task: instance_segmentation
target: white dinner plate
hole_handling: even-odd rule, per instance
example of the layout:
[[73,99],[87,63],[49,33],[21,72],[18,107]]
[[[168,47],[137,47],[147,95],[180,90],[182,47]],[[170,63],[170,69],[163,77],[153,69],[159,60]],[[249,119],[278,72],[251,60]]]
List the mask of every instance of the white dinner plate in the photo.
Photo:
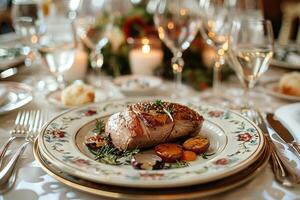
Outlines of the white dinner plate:
[[26,57],[24,54],[24,49],[21,47],[1,47],[3,45],[0,45],[0,72],[1,71],[8,69],[8,68],[16,66],[21,64],[25,62],[24,61]]
[[205,158],[200,157],[195,161],[191,162],[189,166],[183,168],[158,170],[138,170],[134,169],[129,165],[111,165],[100,163],[94,160],[92,154],[90,154],[84,144],[84,139],[89,133],[94,126],[90,126],[99,118],[105,120],[111,115],[124,109],[128,104],[149,99],[141,99],[133,98],[93,104],[70,110],[53,118],[43,129],[38,139],[39,148],[43,156],[58,168],[72,175],[91,181],[113,185],[132,187],[151,188],[161,188],[185,186],[217,180],[236,173],[244,169],[256,161],[262,152],[264,141],[262,133],[252,122],[235,112],[193,102],[190,100],[176,100],[186,105],[203,115],[205,119],[203,126],[200,132],[210,140],[210,147],[208,151],[213,154]]
[[298,96],[294,96],[281,93],[278,88],[279,80],[273,80],[268,82],[262,83],[262,90],[268,94],[273,96],[279,98],[290,101],[300,101],[300,97]]
[[29,86],[25,84],[16,82],[0,82],[1,87],[5,88],[6,90],[6,96],[1,106],[0,107],[0,114],[3,114],[8,112],[19,108],[27,104],[32,101],[33,97],[32,88]]
[[119,87],[120,91],[126,95],[131,96],[143,96],[155,94],[159,89],[161,85],[162,81],[160,78],[154,76],[138,75],[126,75],[118,77],[113,82]]

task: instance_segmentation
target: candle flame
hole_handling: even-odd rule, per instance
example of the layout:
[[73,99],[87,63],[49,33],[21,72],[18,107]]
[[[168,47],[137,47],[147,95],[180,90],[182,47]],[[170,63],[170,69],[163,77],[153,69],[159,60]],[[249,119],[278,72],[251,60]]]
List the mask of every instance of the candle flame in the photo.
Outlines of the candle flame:
[[145,55],[146,54],[150,53],[151,49],[149,45],[150,44],[146,44],[142,46],[142,51]]

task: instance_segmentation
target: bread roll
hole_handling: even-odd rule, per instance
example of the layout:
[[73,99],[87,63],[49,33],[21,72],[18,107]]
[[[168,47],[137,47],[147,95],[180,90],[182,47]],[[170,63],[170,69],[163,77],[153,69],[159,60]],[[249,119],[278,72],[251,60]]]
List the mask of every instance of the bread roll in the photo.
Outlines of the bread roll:
[[292,73],[288,73],[281,77],[279,84],[279,91],[284,94],[296,96],[300,96],[300,73],[298,72],[290,72]]
[[95,93],[92,87],[81,83],[80,84],[76,83],[69,86],[64,89],[61,94],[61,100],[64,105],[69,106],[76,106],[94,102],[95,98]]

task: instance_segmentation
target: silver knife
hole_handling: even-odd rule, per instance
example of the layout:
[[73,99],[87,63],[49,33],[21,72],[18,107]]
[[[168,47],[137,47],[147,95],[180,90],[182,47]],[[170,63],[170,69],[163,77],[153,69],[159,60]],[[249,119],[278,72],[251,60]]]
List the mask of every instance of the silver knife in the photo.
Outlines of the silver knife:
[[268,113],[267,116],[267,120],[270,125],[280,137],[283,140],[292,148],[297,152],[299,157],[300,157],[300,149],[295,139],[291,133],[290,133],[288,129],[283,126],[279,120],[276,120],[276,119],[272,113]]

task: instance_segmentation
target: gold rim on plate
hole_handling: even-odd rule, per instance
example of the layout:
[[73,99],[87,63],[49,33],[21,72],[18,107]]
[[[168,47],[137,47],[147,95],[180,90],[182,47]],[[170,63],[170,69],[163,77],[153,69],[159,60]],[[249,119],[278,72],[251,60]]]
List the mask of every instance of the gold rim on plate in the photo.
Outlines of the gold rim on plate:
[[237,174],[232,175],[226,178],[215,181],[205,184],[200,184],[187,187],[173,188],[162,188],[152,189],[133,188],[112,186],[93,182],[75,177],[61,171],[53,166],[41,156],[38,146],[38,140],[36,140],[33,149],[34,157],[44,171],[60,182],[72,188],[85,192],[107,198],[130,199],[152,199],[154,198],[158,200],[163,199],[165,200],[170,199],[185,199],[205,197],[223,192],[235,188],[244,184],[256,177],[267,165],[270,155],[270,151],[269,146],[265,142],[263,152],[258,160],[256,161],[250,166]]

